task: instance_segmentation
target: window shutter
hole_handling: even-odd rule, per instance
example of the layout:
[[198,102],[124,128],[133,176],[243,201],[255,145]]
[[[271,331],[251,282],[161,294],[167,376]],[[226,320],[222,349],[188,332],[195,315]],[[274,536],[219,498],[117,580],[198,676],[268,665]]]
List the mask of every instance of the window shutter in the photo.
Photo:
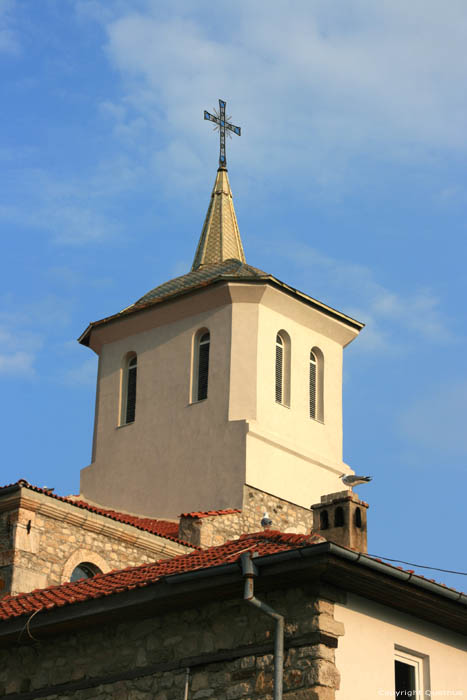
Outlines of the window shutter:
[[283,399],[283,342],[279,334],[276,339],[276,354],[275,377],[275,399],[277,403],[282,403]]
[[197,400],[199,401],[207,398],[208,392],[209,359],[210,341],[210,336],[208,332],[201,337],[199,345],[198,381]]
[[309,400],[310,418],[316,419],[316,360],[312,351],[310,354],[309,382]]
[[126,423],[132,423],[135,419],[136,393],[137,368],[136,363],[136,358],[133,358],[130,362],[128,367],[127,390],[126,420]]

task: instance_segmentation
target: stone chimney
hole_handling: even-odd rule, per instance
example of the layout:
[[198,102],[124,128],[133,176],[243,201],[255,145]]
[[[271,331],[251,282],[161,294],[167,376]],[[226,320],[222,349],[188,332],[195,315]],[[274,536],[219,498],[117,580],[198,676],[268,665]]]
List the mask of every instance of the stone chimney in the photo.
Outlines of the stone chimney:
[[313,512],[313,531],[320,534],[328,540],[363,553],[367,553],[367,514],[368,504],[360,500],[352,490],[347,490],[321,496],[321,503],[310,506]]

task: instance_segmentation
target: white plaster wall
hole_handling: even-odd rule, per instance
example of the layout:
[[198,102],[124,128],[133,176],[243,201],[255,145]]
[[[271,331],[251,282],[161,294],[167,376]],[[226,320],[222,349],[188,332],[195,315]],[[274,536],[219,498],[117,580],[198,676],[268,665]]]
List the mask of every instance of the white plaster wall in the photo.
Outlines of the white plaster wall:
[[[339,475],[350,469],[342,461],[342,348],[356,336],[356,331],[288,294],[264,284],[233,283],[214,286],[93,329],[90,346],[100,355],[92,465],[82,470],[81,493],[90,500],[127,511],[162,517],[177,517],[181,512],[242,506],[243,483],[307,507],[320,500],[322,494],[340,490]],[[211,332],[208,400],[190,405],[193,336],[203,326]],[[138,354],[136,422],[118,427],[122,360],[130,351]],[[286,330],[291,339],[291,400],[289,408],[275,403],[275,336],[280,329]],[[309,419],[309,353],[317,345],[324,355],[324,422]]]
[[281,435],[260,430],[258,424],[252,422],[248,424],[247,445],[247,464],[246,477],[248,485],[307,508],[320,501],[322,495],[342,490],[340,476],[344,470],[350,471],[345,464],[332,466],[327,462],[321,462],[318,455],[314,455],[309,451],[283,439]]
[[[98,405],[96,416],[94,463],[82,471],[81,492],[85,497],[118,509],[161,517],[176,517],[183,511],[241,506],[244,480],[245,448],[244,423],[228,421],[231,326],[231,305],[222,305],[196,313],[191,308],[189,315],[159,326],[156,314],[153,320],[155,326],[127,336],[124,328],[119,331],[121,337],[107,343],[103,341],[100,350]],[[202,402],[190,404],[191,363],[193,336],[200,327],[208,328],[211,335],[208,398]],[[123,358],[130,350],[138,354],[136,417],[134,423],[118,427],[121,364]]]
[[[249,421],[246,478],[249,485],[306,507],[319,501],[323,494],[339,491],[342,487],[339,476],[351,470],[342,460],[342,375],[343,345],[349,338],[343,338],[341,325],[278,290],[267,288],[262,297],[258,310],[257,408],[255,422]],[[275,368],[276,336],[279,330],[285,330],[290,337],[291,371],[290,406],[285,406],[275,402]],[[323,422],[309,418],[309,363],[310,351],[314,346],[321,349],[324,359],[324,418]]]
[[460,697],[467,696],[467,638],[438,626],[359,597],[349,594],[347,605],[335,604],[335,618],[344,624],[345,634],[340,638],[336,656],[336,664],[341,676],[341,685],[335,700],[367,700],[394,696],[394,652],[397,645],[429,657],[430,685],[432,697],[444,697],[439,691],[461,691]]

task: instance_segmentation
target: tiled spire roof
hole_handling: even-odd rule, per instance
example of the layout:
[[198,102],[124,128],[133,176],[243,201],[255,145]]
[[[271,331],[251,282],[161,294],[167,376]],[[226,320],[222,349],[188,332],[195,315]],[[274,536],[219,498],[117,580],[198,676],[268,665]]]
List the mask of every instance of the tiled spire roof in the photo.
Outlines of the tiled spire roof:
[[207,264],[220,263],[229,259],[235,259],[245,263],[246,261],[237,222],[227,170],[222,167],[218,169],[212,193],[210,202],[198,245],[192,267],[192,272]]

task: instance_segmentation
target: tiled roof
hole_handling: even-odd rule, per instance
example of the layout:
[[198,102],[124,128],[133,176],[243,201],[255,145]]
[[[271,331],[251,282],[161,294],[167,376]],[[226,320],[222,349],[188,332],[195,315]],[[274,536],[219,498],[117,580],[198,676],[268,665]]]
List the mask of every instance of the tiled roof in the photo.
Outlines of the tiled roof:
[[236,259],[229,259],[221,262],[206,264],[200,268],[164,283],[149,291],[132,306],[127,309],[133,311],[135,307],[152,302],[159,301],[173,295],[193,290],[199,287],[203,287],[216,281],[224,279],[248,280],[255,279],[269,279],[271,275],[261,270]]
[[193,518],[198,519],[213,516],[226,515],[239,513],[243,512],[239,509],[225,509],[223,510],[212,510],[208,511],[194,512],[182,513],[180,517]]
[[0,600],[0,620],[6,620],[41,610],[49,610],[143,587],[153,584],[165,577],[180,573],[209,568],[237,561],[242,553],[246,551],[257,552],[259,556],[277,553],[321,543],[325,541],[321,536],[314,534],[306,535],[283,533],[268,530],[260,532],[242,535],[239,539],[230,541],[218,546],[177,556],[173,558],[94,576],[93,578],[67,583],[13,596],[6,596]]
[[93,505],[82,500],[69,497],[58,496],[49,489],[35,486],[23,479],[21,479],[13,484],[0,487],[0,497],[5,489],[10,489],[15,486],[23,487],[35,492],[43,494],[55,499],[74,506],[132,526],[140,530],[162,537],[191,548],[195,548],[196,546],[178,538],[178,522],[174,522],[158,519],[141,517],[108,509]]
[[192,270],[196,270],[202,266],[212,263],[217,263],[234,258],[244,263],[246,262],[242,243],[238,227],[228,175],[226,168],[220,167],[217,172],[209,206],[195,255]]
[[229,259],[218,263],[206,264],[201,267],[186,274],[168,281],[151,290],[134,303],[117,313],[94,322],[90,323],[78,340],[85,345],[89,344],[90,334],[94,328],[119,319],[131,314],[188,293],[194,292],[219,282],[240,282],[267,281],[278,286],[287,292],[294,295],[303,301],[349,325],[359,331],[365,325],[348,316],[284,283],[273,276],[261,270],[236,259]]

